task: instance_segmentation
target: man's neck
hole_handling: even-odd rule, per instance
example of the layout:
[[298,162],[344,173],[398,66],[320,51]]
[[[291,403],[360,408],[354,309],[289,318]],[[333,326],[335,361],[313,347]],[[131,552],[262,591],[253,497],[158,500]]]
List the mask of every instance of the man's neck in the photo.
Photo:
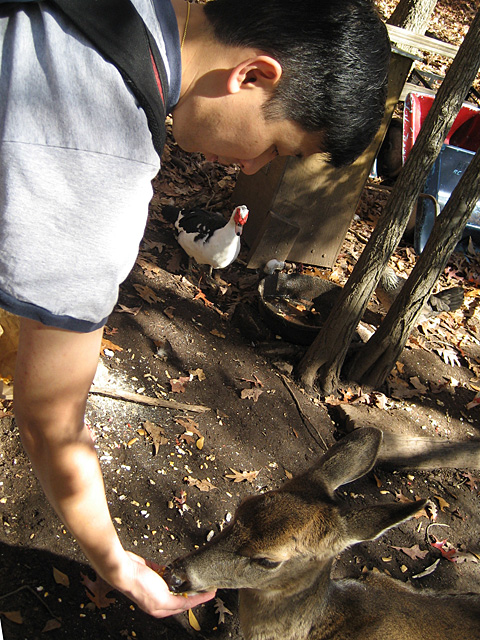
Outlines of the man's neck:
[[180,99],[188,92],[196,77],[203,72],[209,57],[204,57],[213,42],[211,30],[201,5],[194,3],[190,3],[190,9],[187,25],[188,3],[184,0],[171,0],[176,15],[180,42],[183,40],[183,46],[181,51],[182,69],[182,82]]

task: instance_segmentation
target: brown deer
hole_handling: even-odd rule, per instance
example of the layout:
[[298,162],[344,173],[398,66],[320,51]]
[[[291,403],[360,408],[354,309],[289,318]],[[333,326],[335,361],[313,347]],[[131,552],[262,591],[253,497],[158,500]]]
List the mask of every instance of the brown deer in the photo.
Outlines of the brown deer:
[[383,435],[375,428],[358,429],[337,443],[307,472],[289,481],[278,490],[247,498],[240,505],[231,524],[208,544],[188,556],[176,560],[168,567],[164,576],[171,590],[176,593],[208,591],[218,588],[239,589],[239,611],[241,628],[246,640],[433,640],[472,640],[480,638],[480,595],[442,595],[432,592],[419,592],[385,575],[373,574],[365,581],[349,579],[332,580],[330,574],[334,557],[349,546],[362,541],[375,539],[387,530],[410,518],[425,507],[427,501],[385,504],[341,512],[334,497],[334,489],[364,475],[373,467]]

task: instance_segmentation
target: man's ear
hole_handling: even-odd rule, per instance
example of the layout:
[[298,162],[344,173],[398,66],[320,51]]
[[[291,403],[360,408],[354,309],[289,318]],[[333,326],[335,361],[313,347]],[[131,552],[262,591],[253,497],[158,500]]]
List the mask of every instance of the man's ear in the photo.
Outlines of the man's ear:
[[278,61],[269,56],[262,55],[244,61],[235,67],[231,72],[228,79],[227,86],[228,93],[232,94],[240,91],[242,87],[248,84],[255,84],[265,87],[269,86],[273,87],[280,79],[282,74],[282,68]]

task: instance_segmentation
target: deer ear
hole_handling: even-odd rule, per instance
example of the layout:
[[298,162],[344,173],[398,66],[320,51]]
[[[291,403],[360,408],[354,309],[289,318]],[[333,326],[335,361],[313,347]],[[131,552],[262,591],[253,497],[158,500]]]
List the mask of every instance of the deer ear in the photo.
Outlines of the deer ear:
[[353,481],[361,477],[370,471],[374,465],[381,443],[383,435],[381,431],[372,427],[357,429],[334,444],[320,460],[312,471],[333,491],[339,486]]
[[393,503],[364,508],[349,512],[343,518],[346,531],[345,535],[346,541],[349,545],[362,541],[373,540],[389,529],[409,519],[424,508],[427,503],[426,499],[410,503]]

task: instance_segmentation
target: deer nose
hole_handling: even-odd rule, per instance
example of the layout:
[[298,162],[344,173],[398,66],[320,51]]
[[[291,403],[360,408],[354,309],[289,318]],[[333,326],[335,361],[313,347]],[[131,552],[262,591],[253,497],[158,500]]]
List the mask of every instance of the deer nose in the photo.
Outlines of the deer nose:
[[190,590],[190,583],[188,579],[183,573],[183,572],[176,569],[171,565],[168,565],[165,569],[162,577],[166,583],[170,591],[174,593],[182,593],[186,592]]

